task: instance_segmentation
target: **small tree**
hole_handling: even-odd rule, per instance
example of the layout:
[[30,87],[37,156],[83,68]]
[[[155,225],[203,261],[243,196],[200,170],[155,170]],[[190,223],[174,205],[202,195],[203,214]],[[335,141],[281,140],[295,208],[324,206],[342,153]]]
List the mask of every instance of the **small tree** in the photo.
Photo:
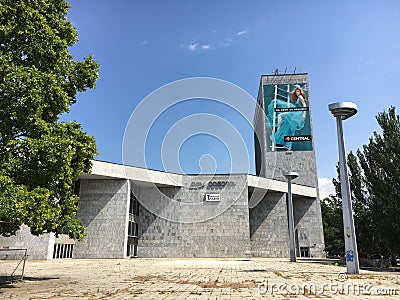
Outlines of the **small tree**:
[[7,236],[15,234],[22,224],[28,225],[32,233],[37,235],[47,232],[61,233],[68,232],[70,237],[81,239],[84,234],[84,229],[80,221],[76,219],[78,197],[72,194],[73,184],[81,173],[90,171],[92,159],[96,153],[95,139],[84,132],[78,122],[60,123],[58,119],[61,113],[69,112],[70,105],[76,102],[76,94],[94,86],[97,79],[99,66],[90,55],[81,62],[74,60],[68,49],[77,42],[77,31],[66,18],[70,4],[63,0],[0,0],[0,234]]

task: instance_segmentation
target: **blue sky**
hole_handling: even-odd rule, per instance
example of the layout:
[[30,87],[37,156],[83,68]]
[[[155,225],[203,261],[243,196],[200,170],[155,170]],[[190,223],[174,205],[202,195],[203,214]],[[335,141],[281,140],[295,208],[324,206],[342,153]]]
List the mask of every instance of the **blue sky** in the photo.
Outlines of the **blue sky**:
[[[78,30],[79,42],[69,50],[79,61],[90,52],[101,65],[100,74],[96,89],[78,95],[78,102],[72,106],[70,114],[62,116],[62,120],[76,120],[83,124],[84,130],[96,137],[100,160],[122,163],[122,145],[125,128],[133,111],[149,93],[173,81],[191,77],[213,77],[233,83],[256,98],[261,74],[271,74],[275,69],[309,73],[314,138],[318,172],[322,187],[336,174],[335,165],[338,159],[335,121],[327,107],[329,103],[340,101],[352,101],[357,103],[359,111],[355,117],[345,121],[346,150],[355,150],[367,143],[373,132],[379,129],[374,117],[378,112],[400,103],[397,87],[399,82],[400,58],[400,1],[351,1],[206,1],[149,1],[73,0],[68,18]],[[200,100],[181,103],[163,113],[151,129],[146,145],[146,163],[149,168],[164,169],[159,152],[167,130],[186,116],[200,113],[219,115],[237,129],[250,154],[249,173],[254,172],[252,136],[251,127],[232,110],[212,101]],[[222,173],[230,170],[229,150],[218,138],[205,134],[198,134],[181,141],[178,160],[184,173],[198,173],[203,164]]]

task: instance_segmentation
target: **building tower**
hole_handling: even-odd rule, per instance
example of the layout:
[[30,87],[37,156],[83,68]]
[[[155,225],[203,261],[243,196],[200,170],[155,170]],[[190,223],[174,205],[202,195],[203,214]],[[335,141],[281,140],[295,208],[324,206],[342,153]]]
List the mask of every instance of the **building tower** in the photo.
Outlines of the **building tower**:
[[297,256],[322,256],[324,244],[321,211],[319,199],[317,170],[313,139],[310,93],[308,81],[308,74],[304,74],[266,75],[261,76],[257,102],[257,107],[254,120],[255,139],[255,163],[257,176],[280,181],[286,181],[284,173],[290,171],[296,172],[300,175],[294,182],[299,185],[316,189],[317,198],[309,198],[294,196],[294,219]]

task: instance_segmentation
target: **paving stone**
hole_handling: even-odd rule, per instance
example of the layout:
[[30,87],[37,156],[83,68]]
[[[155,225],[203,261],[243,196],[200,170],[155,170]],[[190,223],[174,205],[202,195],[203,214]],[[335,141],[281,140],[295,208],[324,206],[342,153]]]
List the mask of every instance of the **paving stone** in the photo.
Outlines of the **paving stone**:
[[[360,275],[349,275],[345,282],[340,282],[337,277],[338,273],[345,272],[345,267],[333,265],[330,260],[322,260],[323,263],[312,260],[302,260],[296,263],[291,263],[286,259],[253,258],[249,260],[231,259],[111,259],[88,260],[73,259],[42,261],[26,261],[26,281],[0,285],[0,299],[128,299],[284,299],[290,298],[303,299],[325,298],[338,299],[398,299],[400,295],[400,276],[393,272],[375,272],[362,270]],[[333,284],[371,285],[371,295],[362,294],[356,295],[350,292],[335,293],[331,290],[326,289],[319,295],[322,285]],[[306,284],[315,284],[317,293],[308,290],[290,294],[287,287],[303,287]],[[380,295],[376,292],[378,288],[395,289],[396,295]],[[8,267],[11,262],[0,261],[0,269]],[[268,292],[259,288],[261,284],[268,284]],[[279,284],[287,286],[282,290],[278,289]]]

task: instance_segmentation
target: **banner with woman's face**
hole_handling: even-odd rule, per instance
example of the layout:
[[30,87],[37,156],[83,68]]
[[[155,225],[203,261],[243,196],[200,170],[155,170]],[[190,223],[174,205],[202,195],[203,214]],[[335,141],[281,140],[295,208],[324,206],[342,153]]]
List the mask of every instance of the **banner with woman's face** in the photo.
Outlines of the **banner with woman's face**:
[[263,85],[263,90],[266,119],[267,139],[267,152],[280,151],[308,151],[312,150],[312,137],[310,120],[309,99],[308,86],[304,83],[301,84],[292,83],[288,84]]

